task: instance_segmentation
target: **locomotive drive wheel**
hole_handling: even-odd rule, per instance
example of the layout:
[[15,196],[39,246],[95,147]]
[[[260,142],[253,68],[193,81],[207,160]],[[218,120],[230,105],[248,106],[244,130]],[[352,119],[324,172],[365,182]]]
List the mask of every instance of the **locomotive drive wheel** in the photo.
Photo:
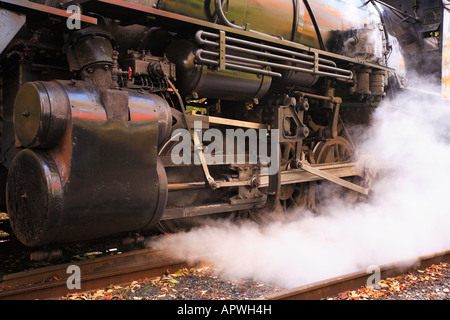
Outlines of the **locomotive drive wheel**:
[[341,162],[350,161],[354,153],[354,148],[348,140],[340,136],[333,139],[326,141],[322,141],[317,144],[313,152],[312,159],[316,164],[320,164]]
[[[258,223],[266,223],[280,218],[289,220],[291,218],[297,213],[307,208],[312,211],[315,211],[314,188],[314,183],[301,183],[299,184],[294,184],[282,185],[277,198],[270,198],[262,208],[255,208],[238,212],[234,214],[233,218],[243,219],[248,218]],[[291,170],[291,164],[295,159],[295,143],[282,143],[280,146],[280,170]]]
[[[312,208],[314,204],[308,199],[310,184],[308,183],[303,183],[301,184],[293,184],[285,185],[281,186],[280,193],[278,197],[278,203],[276,208],[276,212],[281,212],[285,215],[291,209],[302,210],[307,207]],[[281,170],[287,170],[291,169],[291,164],[295,159],[295,143],[282,143],[281,146],[281,160],[280,162]]]
[[[353,146],[348,140],[341,136],[335,138],[327,141],[320,141],[315,147],[311,157],[311,161],[317,164],[325,164],[351,161],[355,152]],[[351,204],[356,202],[361,198],[361,194],[355,191],[337,185],[327,181],[321,181],[319,190],[326,190],[327,193],[331,192],[333,196],[338,197]],[[355,177],[343,178],[351,182],[359,185],[363,185],[363,178],[356,176]],[[319,195],[317,198],[319,205],[323,201],[324,197]]]
[[[275,209],[269,215],[267,209],[255,209],[246,211],[246,215],[258,222],[267,222],[276,217],[280,217],[288,219],[294,218],[296,215],[304,210],[308,210],[318,214],[319,209],[315,207],[324,203],[324,199],[329,199],[331,195],[342,199],[347,203],[354,203],[361,199],[361,194],[327,181],[314,182],[285,185],[281,186],[281,189],[275,204]],[[352,143],[341,135],[331,140],[319,142],[315,147],[310,158],[310,162],[316,164],[327,164],[352,161],[354,150]],[[295,159],[295,144],[291,143],[281,144],[281,157],[280,166],[281,170],[287,170],[291,169],[291,164]],[[361,185],[367,185],[367,180],[360,177],[349,177],[348,180],[353,183]]]

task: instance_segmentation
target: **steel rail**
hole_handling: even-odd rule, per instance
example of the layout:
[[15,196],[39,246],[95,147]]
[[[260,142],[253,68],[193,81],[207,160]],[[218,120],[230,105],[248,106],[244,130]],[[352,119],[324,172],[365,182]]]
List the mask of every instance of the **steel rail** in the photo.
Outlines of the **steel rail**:
[[[365,270],[361,271],[301,286],[283,291],[266,297],[267,300],[318,300],[325,299],[336,296],[340,293],[349,290],[354,290],[366,285],[368,279],[372,274]],[[432,265],[450,261],[450,250],[442,252],[438,252],[434,254],[419,257],[414,260],[402,261],[380,266],[381,279],[398,276],[408,272],[426,268]]]
[[[3,276],[0,280],[0,300],[15,300],[50,299],[60,297],[70,293],[83,292],[105,287],[112,284],[120,284],[129,283],[135,280],[158,276],[167,271],[173,272],[189,265],[184,261],[165,256],[162,252],[152,249],[143,249],[115,255],[68,263],[60,265],[36,269]],[[67,273],[69,265],[77,265],[80,269],[80,289],[68,289],[67,282],[72,273]]]
[[[4,276],[0,283],[0,300],[11,300],[50,299],[60,297],[69,293],[83,292],[105,287],[112,284],[122,284],[149,277],[157,276],[168,270],[171,272],[189,265],[184,261],[171,259],[159,251],[151,249],[144,249],[117,255],[37,269]],[[360,271],[287,290],[265,297],[266,300],[318,300],[333,297],[344,291],[353,290],[365,285],[371,274],[364,271]],[[450,261],[450,250],[413,259],[380,266],[381,279],[400,275],[413,270],[426,268],[434,264]],[[74,264],[81,268],[81,288],[72,290],[67,287],[67,280],[70,275],[67,271],[67,267]],[[58,279],[53,281],[48,279]]]

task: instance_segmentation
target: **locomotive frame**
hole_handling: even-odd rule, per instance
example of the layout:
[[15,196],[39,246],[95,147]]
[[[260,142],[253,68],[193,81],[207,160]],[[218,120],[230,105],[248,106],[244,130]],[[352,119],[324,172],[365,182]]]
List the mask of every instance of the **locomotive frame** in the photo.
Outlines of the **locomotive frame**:
[[[284,211],[291,206],[316,210],[316,181],[327,181],[345,188],[349,202],[368,195],[376,174],[368,157],[356,156],[348,124],[370,125],[370,114],[388,94],[404,88],[403,71],[398,66],[425,72],[436,75],[439,82],[444,80],[443,49],[445,9],[438,0],[426,5],[407,1],[367,1],[380,15],[381,28],[329,30],[329,35],[321,34],[320,19],[316,19],[309,1],[293,1],[292,28],[285,32],[289,40],[252,29],[252,24],[239,25],[229,20],[220,0],[214,1],[216,23],[161,9],[161,1],[146,1],[96,0],[66,1],[59,7],[50,1],[46,4],[19,0],[1,0],[0,13],[6,23],[0,26],[0,53],[2,84],[2,170],[5,201],[14,233],[23,244],[33,246],[90,239],[125,232],[171,229],[184,219],[214,214],[250,216],[258,220],[266,220],[265,212]],[[202,131],[212,128],[225,132],[230,129],[261,130],[276,134],[276,149],[272,158],[278,169],[275,174],[264,174],[264,164],[227,162],[212,164],[205,161],[205,146],[199,143]],[[177,129],[186,129],[194,144],[191,156],[198,161],[182,165],[174,163],[171,153],[177,140],[173,134]],[[295,42],[301,5],[310,20],[310,31],[315,33],[315,46]],[[370,37],[364,33],[381,35],[380,56],[357,48],[360,44],[370,45]],[[396,67],[388,66],[386,60],[395,50],[400,53]],[[187,112],[187,106],[207,112],[202,115]],[[341,50],[344,43],[350,43],[350,51]],[[68,20],[80,28],[68,29]],[[398,36],[392,43],[389,31]],[[379,3],[388,9],[381,14]],[[201,122],[201,129],[195,128],[196,121]],[[407,25],[407,33],[398,30]],[[244,153],[251,155],[249,145]]]

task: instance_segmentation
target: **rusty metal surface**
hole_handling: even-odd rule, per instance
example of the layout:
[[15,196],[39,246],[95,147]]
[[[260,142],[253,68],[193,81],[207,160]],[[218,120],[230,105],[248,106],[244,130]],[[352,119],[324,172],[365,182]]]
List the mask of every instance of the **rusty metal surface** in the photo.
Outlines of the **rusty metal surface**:
[[[174,271],[187,265],[184,261],[171,259],[161,252],[150,249],[143,249],[112,256],[103,257],[99,258],[37,269],[3,276],[0,280],[0,300],[13,300],[46,299],[58,297],[70,293],[81,292],[100,288],[112,284],[120,284],[127,283],[147,277],[157,276],[168,270]],[[68,289],[66,282],[71,273],[67,273],[67,268],[74,264],[80,267],[80,278],[81,289]]]
[[28,147],[42,146],[47,148],[55,146],[65,132],[70,116],[70,105],[66,94],[58,84],[54,83],[48,83],[45,89],[38,81],[34,83],[30,82],[21,87],[18,94],[13,112],[13,121],[18,142],[21,146]]
[[[48,14],[61,17],[66,18],[73,16],[72,12],[44,5],[38,3],[25,0],[1,0],[0,5],[7,7],[14,8],[22,12],[29,13],[33,13]],[[84,15],[79,15],[79,20],[86,23],[93,24],[97,24],[97,18],[95,18]]]
[[[349,290],[353,290],[366,285],[368,279],[371,274],[363,271],[353,273],[341,276],[287,290],[267,297],[268,300],[316,300],[325,299],[328,297],[332,297],[342,292]],[[416,258],[418,260],[403,261],[386,265],[380,266],[381,279],[400,275],[414,270],[428,267],[433,264],[450,261],[450,250]]]
[[[43,245],[51,242],[74,241],[105,236],[114,233],[140,230],[156,222],[162,214],[161,203],[165,203],[166,194],[165,185],[159,185],[159,177],[165,173],[157,170],[158,120],[156,109],[152,104],[155,100],[149,99],[147,108],[137,112],[147,114],[146,119],[135,121],[108,121],[99,90],[86,82],[80,81],[76,85],[67,80],[56,82],[38,82],[42,94],[36,95],[36,99],[44,94],[47,98],[36,102],[36,109],[46,108],[46,101],[61,101],[58,95],[63,95],[71,114],[71,120],[63,134],[58,128],[54,133],[60,135],[52,140],[61,141],[55,148],[41,150],[35,149],[22,150],[13,162],[10,171],[7,196],[8,200],[8,210],[13,229],[21,242],[29,246]],[[31,221],[28,214],[37,210],[41,213],[33,215]],[[26,177],[34,177],[31,184]],[[19,130],[27,124],[20,123]],[[59,90],[51,89],[59,86]]]
[[6,9],[0,8],[0,35],[1,33],[0,42],[0,55],[24,24],[26,19],[24,15]]

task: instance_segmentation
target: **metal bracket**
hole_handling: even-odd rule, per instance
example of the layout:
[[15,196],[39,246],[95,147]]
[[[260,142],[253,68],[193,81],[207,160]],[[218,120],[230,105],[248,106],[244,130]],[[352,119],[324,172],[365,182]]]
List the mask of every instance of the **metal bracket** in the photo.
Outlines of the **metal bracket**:
[[219,70],[225,70],[226,68],[226,45],[225,41],[226,41],[225,31],[221,30],[220,29],[219,36]]
[[195,154],[199,157],[205,177],[207,181],[207,182],[211,188],[216,189],[218,186],[214,179],[210,174],[207,163],[206,162],[203,151],[203,146],[201,143],[196,130],[193,130],[192,135],[192,136],[194,143],[194,150]]

